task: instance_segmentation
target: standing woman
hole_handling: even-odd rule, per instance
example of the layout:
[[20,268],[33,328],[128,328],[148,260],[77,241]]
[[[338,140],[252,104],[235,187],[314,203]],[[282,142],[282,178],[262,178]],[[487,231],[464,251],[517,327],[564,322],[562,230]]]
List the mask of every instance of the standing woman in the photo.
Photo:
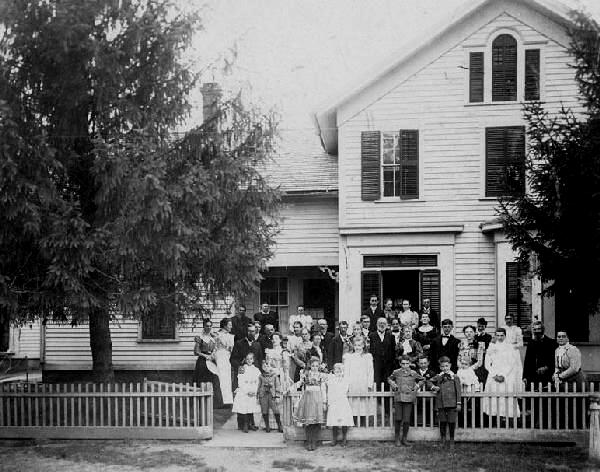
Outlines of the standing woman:
[[213,359],[213,356],[216,349],[216,342],[211,332],[212,326],[212,321],[206,317],[203,321],[203,329],[202,333],[194,338],[195,342],[194,353],[198,357],[195,369],[195,381],[199,384],[205,382],[209,382],[213,384],[214,408],[221,408],[223,403],[220,386],[219,378],[217,374],[217,366]]
[[432,344],[438,334],[438,330],[434,326],[430,324],[430,315],[426,313],[423,313],[420,318],[420,325],[417,329],[415,333],[415,338],[420,344],[423,350],[423,354],[427,356],[431,364],[433,361],[431,354],[431,350]]
[[228,405],[233,403],[232,386],[232,376],[230,358],[234,343],[234,336],[231,332],[232,328],[232,322],[230,318],[223,318],[220,323],[220,331],[215,335],[216,347],[214,354],[216,362],[223,403]]
[[301,336],[302,340],[300,344],[296,346],[296,347],[292,355],[293,362],[296,364],[296,368],[293,381],[296,382],[300,380],[300,376],[301,370],[308,370],[310,367],[309,361],[311,356],[310,354],[313,344],[310,338],[310,333],[307,328],[303,328],[301,332]]

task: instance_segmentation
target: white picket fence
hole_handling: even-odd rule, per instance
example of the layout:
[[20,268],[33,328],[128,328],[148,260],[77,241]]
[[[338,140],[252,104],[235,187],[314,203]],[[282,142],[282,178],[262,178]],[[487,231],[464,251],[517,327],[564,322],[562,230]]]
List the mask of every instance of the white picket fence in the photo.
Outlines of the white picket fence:
[[[462,407],[458,417],[456,441],[506,441],[575,442],[583,445],[587,440],[589,428],[589,397],[600,393],[592,383],[576,389],[576,385],[566,385],[557,392],[552,385],[546,386],[537,385],[519,392],[502,393],[479,391],[464,391],[462,397]],[[348,436],[349,440],[394,440],[394,400],[392,392],[385,391],[382,385],[368,393],[348,396],[354,411],[370,412],[367,416],[355,417],[355,427],[350,428]],[[431,441],[440,439],[435,406],[435,392],[419,391],[413,410],[413,417],[408,439]],[[287,440],[304,440],[304,430],[293,421],[293,413],[302,392],[291,392],[284,397],[282,416],[284,427],[284,435]],[[329,439],[332,435],[330,429],[322,429],[320,439]],[[501,416],[500,412],[520,411],[511,417]],[[488,415],[484,411],[495,411],[495,415]]]
[[147,439],[210,439],[213,434],[213,399],[212,384],[181,384],[144,381],[143,383],[83,384],[0,383],[0,438],[60,438],[83,439],[118,439],[122,438]]

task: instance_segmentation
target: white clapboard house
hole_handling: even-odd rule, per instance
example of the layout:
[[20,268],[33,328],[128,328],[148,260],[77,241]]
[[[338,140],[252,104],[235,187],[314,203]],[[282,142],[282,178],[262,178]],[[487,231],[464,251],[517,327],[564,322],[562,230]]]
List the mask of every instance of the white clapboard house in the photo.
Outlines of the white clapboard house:
[[[546,0],[474,0],[440,27],[426,27],[430,34],[410,48],[405,47],[344,94],[319,109],[314,116],[316,134],[282,133],[282,150],[266,172],[284,193],[282,229],[264,281],[255,297],[243,301],[251,314],[266,300],[279,313],[282,327],[300,303],[315,316],[335,320],[357,320],[372,292],[383,298],[408,298],[416,309],[423,298],[429,298],[442,317],[454,320],[457,332],[483,316],[489,321],[489,332],[502,323],[506,313],[512,313],[526,331],[534,318],[543,320],[551,337],[569,314],[568,309],[555,310],[555,301],[541,296],[541,283],[528,275],[528,268],[519,265],[496,217],[497,198],[509,191],[527,191],[523,165],[528,146],[521,104],[529,100],[541,100],[549,111],[558,111],[562,105],[579,110],[578,92],[568,51],[570,18],[568,8]],[[113,363],[117,371],[173,373],[193,370],[193,331],[191,327],[143,327],[137,321],[123,321],[112,326]],[[91,369],[87,327],[48,325],[45,329],[44,367],[48,378],[63,371]],[[582,350],[586,372],[600,372],[598,317],[590,317],[589,322],[569,325],[570,333]],[[217,310],[213,315],[217,320],[226,312]]]

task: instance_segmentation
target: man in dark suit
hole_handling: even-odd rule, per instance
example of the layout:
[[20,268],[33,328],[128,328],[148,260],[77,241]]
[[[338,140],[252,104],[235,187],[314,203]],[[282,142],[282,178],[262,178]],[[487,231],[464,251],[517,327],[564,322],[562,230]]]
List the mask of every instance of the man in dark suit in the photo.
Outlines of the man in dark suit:
[[375,332],[377,328],[376,327],[377,321],[379,318],[384,316],[382,309],[379,306],[379,300],[377,295],[373,294],[370,298],[370,304],[368,308],[362,312],[362,316],[368,316],[370,320],[370,324],[369,329],[370,332]]
[[534,384],[536,389],[540,382],[545,386],[552,381],[552,374],[554,373],[555,363],[554,355],[555,351],[558,346],[557,342],[544,334],[545,330],[544,326],[541,321],[534,321],[532,325],[532,332],[533,338],[528,344],[526,350],[523,368],[523,378],[528,384]]
[[432,365],[435,370],[439,370],[438,361],[440,357],[445,356],[449,358],[451,362],[451,368],[453,372],[457,372],[458,367],[457,365],[460,346],[460,341],[452,335],[453,323],[450,319],[444,319],[442,322],[442,333],[433,342],[431,347],[432,353]]
[[334,337],[334,334],[328,331],[328,323],[326,319],[319,319],[317,323],[317,332],[322,335],[321,348],[326,356],[329,351],[329,347]]
[[261,323],[261,333],[264,333],[264,329],[267,324],[271,324],[277,332],[279,330],[279,322],[277,312],[271,311],[268,303],[263,303],[261,306],[261,311],[254,314],[254,320]]
[[[256,327],[253,325],[249,325],[247,329],[247,333],[246,337],[236,342],[235,343],[230,356],[230,362],[232,370],[232,388],[235,392],[238,386],[237,381],[237,374],[240,366],[243,365],[246,355],[251,352],[254,354],[254,365],[261,370],[262,366],[262,348],[259,342],[255,340],[256,334]],[[237,415],[238,419],[238,429],[242,429],[241,419],[243,415]],[[252,418],[249,428],[253,430],[258,430]]]
[[328,370],[333,371],[334,364],[343,362],[343,355],[351,350],[351,342],[350,337],[348,334],[348,322],[344,320],[339,322],[339,333],[333,337],[329,347],[327,356]]
[[385,390],[389,389],[387,380],[394,369],[395,365],[395,340],[387,328],[387,319],[381,316],[376,323],[376,331],[369,334],[370,344],[370,353],[373,355],[374,381],[378,390],[383,382]]
[[258,337],[258,342],[261,346],[263,360],[265,357],[265,349],[273,349],[273,342],[274,326],[271,324],[266,324],[264,328],[264,333]]
[[439,315],[435,309],[431,308],[430,303],[430,299],[425,297],[422,301],[422,306],[420,311],[419,316],[423,314],[428,314],[430,319],[430,324],[435,327],[439,329],[440,325],[439,326],[440,320]]
[[247,329],[249,325],[253,324],[253,320],[246,316],[246,307],[243,305],[239,305],[237,314],[231,318],[232,324],[232,330],[231,332],[234,336],[234,341],[239,341],[247,336]]

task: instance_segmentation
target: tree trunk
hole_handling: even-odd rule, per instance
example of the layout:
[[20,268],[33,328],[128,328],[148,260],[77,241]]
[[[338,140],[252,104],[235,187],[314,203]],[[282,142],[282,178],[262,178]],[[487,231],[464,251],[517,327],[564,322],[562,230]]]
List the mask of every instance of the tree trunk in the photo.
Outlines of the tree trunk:
[[90,343],[93,365],[93,370],[92,374],[95,381],[100,382],[114,382],[114,373],[112,363],[112,343],[110,329],[110,315],[107,308],[99,308],[90,313],[89,325]]

